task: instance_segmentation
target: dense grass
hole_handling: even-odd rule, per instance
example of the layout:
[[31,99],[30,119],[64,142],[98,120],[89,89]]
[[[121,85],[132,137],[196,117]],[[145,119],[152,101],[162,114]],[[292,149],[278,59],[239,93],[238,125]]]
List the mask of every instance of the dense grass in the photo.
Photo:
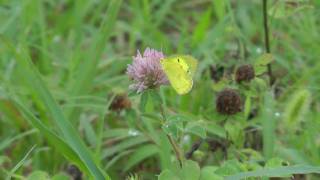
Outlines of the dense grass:
[[[320,0],[284,1],[268,0],[271,59],[264,58],[265,46],[262,6],[262,0],[241,1],[231,0],[104,0],[0,0],[0,179],[25,179],[32,174],[36,180],[48,177],[59,179],[75,177],[70,171],[75,171],[85,179],[126,179],[155,179],[162,172],[160,179],[171,179],[175,178],[190,179],[211,179],[220,178],[235,179],[258,176],[287,178],[294,173],[297,179],[319,179],[320,167],[320,105],[319,101],[320,79]],[[147,47],[162,50],[164,54],[190,54],[199,60],[192,91],[186,95],[180,96],[169,86],[162,86],[158,92],[148,91],[142,95],[129,92],[128,87],[131,83],[125,72],[137,50],[143,51]],[[240,113],[230,116],[221,115],[216,111],[215,102],[218,91],[225,87],[235,88],[240,92],[244,105]],[[253,64],[257,72],[264,72],[249,83],[239,85],[233,81],[235,68],[243,64]],[[185,161],[181,170],[167,135],[191,161]],[[271,60],[272,71],[275,81],[270,85],[265,65]]]

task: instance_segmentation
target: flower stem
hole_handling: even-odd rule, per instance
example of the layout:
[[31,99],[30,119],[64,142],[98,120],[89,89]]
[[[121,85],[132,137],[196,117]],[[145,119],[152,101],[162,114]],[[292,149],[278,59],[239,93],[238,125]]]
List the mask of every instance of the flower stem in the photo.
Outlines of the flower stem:
[[[179,147],[171,135],[167,134],[166,134],[169,141],[175,153],[177,161],[178,160],[180,167],[182,167],[183,158],[181,149]],[[164,110],[162,102],[161,101],[160,108],[161,114],[164,121],[167,121],[166,115]]]
[[[267,53],[271,53],[270,47],[269,32],[268,22],[267,7],[267,0],[263,0],[263,19],[264,29],[265,41],[265,45],[266,51]],[[268,71],[268,75],[270,79],[270,85],[272,85],[274,81],[274,78],[272,72],[271,64],[269,64],[267,65]]]
[[175,142],[173,138],[171,138],[173,137],[167,134],[167,137],[175,152],[176,157],[179,163],[180,167],[182,167],[182,160],[183,162],[182,158],[182,154],[178,146]]

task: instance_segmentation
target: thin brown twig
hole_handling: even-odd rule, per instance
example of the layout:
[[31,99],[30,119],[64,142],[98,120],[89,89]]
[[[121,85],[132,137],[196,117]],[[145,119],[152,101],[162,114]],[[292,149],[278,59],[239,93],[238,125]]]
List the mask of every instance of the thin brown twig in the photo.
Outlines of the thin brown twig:
[[167,137],[174,150],[176,157],[179,163],[180,167],[182,167],[182,158],[181,153],[179,148],[172,137],[173,136],[171,136],[167,134]]
[[193,143],[190,150],[185,154],[185,158],[188,159],[190,159],[195,151],[197,151],[200,147],[203,141],[203,139],[201,139]]
[[[182,167],[183,158],[182,153],[180,149],[174,140],[171,135],[167,134],[167,137],[171,145],[172,146],[175,153],[177,159],[179,163],[180,167]],[[165,120],[163,121],[167,121],[167,120],[164,110],[162,103],[160,105],[160,109],[162,117]]]
[[[266,51],[267,53],[271,53],[270,47],[269,30],[268,22],[267,5],[267,0],[263,0],[263,18],[265,41],[265,45]],[[272,71],[271,64],[269,64],[267,65],[268,71],[268,75],[270,79],[270,85],[272,85],[274,81],[274,79]]]

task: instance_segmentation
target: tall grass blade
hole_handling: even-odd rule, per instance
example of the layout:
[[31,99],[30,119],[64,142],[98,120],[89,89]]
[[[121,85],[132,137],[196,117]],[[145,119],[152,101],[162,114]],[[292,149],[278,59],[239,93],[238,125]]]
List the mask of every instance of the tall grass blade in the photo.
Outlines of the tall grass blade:
[[105,175],[104,174],[93,160],[91,153],[87,148],[74,127],[71,124],[65,117],[62,111],[43,82],[37,70],[32,63],[29,57],[24,48],[20,48],[19,47],[17,51],[9,42],[5,42],[9,51],[13,53],[16,59],[18,65],[21,66],[21,70],[30,88],[42,102],[52,117],[52,118],[62,134],[64,139],[79,156],[81,160],[85,162],[85,166],[87,167],[89,171],[91,176],[95,179],[104,179]]
[[306,174],[315,173],[320,174],[320,167],[311,166],[307,165],[295,165],[297,166],[280,167],[278,168],[262,169],[254,171],[246,172],[241,173],[230,176],[228,176],[224,179],[229,180],[235,180],[246,179],[252,177],[281,177],[290,174]]
[[122,0],[111,0],[108,7],[107,14],[99,30],[93,38],[93,44],[89,50],[86,58],[79,65],[76,71],[78,72],[77,75],[76,80],[72,81],[71,89],[71,93],[75,96],[81,95],[87,91],[90,85],[95,74],[96,68],[107,41],[110,36],[113,29],[115,25],[117,15],[121,5]]
[[6,180],[10,180],[12,175],[13,174],[21,167],[31,153],[35,148],[36,146],[35,144],[25,155],[13,168],[13,169],[10,170],[9,174],[6,179]]

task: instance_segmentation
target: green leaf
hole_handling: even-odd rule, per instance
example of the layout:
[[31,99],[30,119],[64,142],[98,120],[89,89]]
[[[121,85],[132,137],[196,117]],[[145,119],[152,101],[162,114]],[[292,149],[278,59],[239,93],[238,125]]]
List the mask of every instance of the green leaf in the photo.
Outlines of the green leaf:
[[[263,79],[256,77],[255,77],[253,81],[253,84],[255,88],[261,90],[261,91],[267,89],[268,87],[267,82]],[[253,94],[251,94],[252,96],[257,95],[252,93],[254,93],[253,91],[249,91]]]
[[163,132],[161,132],[156,135],[159,137],[159,140],[157,140],[157,144],[161,147],[161,150],[159,152],[159,157],[160,165],[161,169],[169,169],[172,171],[177,171],[178,166],[179,168],[178,162],[172,162],[172,147],[169,141],[167,135]]
[[109,138],[124,138],[130,136],[130,131],[132,131],[131,129],[119,128],[115,128],[113,129],[108,129],[108,130],[104,132],[104,138],[108,139]]
[[188,115],[179,114],[175,114],[173,115],[168,115],[167,120],[170,121],[178,123],[182,122],[180,123],[191,121],[193,120],[192,116]]
[[154,112],[155,106],[158,102],[158,105],[161,101],[159,102],[154,99],[156,99],[160,98],[156,96],[157,92],[155,90],[151,89],[152,90],[147,90],[142,93],[140,97],[140,99],[139,110],[143,113],[148,113],[152,114]]
[[145,112],[145,108],[147,104],[149,97],[149,93],[148,92],[144,92],[141,94],[139,108],[141,112]]
[[263,74],[267,72],[267,67],[265,66],[256,66],[254,67],[255,73],[255,75],[258,76]]
[[164,170],[164,172],[163,170],[159,176],[158,175],[158,180],[179,180],[181,179],[174,174],[174,173],[169,170]]
[[189,160],[185,161],[182,168],[180,173],[181,177],[180,179],[185,180],[198,180],[200,177],[200,168],[197,162]]
[[208,132],[212,134],[216,135],[223,138],[226,138],[226,132],[224,128],[220,126],[213,122],[207,122],[205,126],[205,127],[207,131]]
[[167,120],[162,126],[163,131],[167,134],[172,136],[176,139],[177,139],[180,132],[183,131],[183,122],[184,122],[187,120],[183,117],[185,116],[176,115],[174,116],[169,116]]
[[208,28],[211,22],[211,17],[212,11],[210,7],[201,15],[201,16],[199,21],[195,28],[195,29],[192,35],[192,45],[193,47],[197,45],[204,39],[206,34],[205,32]]
[[185,130],[187,132],[191,133],[200,137],[204,139],[205,137],[206,139],[206,130],[204,126],[204,123],[200,121],[198,122],[191,122],[187,123]]
[[219,82],[215,83],[212,84],[212,89],[217,92],[221,91],[222,90],[228,85],[229,81],[230,80],[224,79],[220,80]]
[[228,136],[233,143],[239,147],[241,147],[243,145],[244,141],[244,133],[242,125],[239,121],[227,121],[226,125],[225,123],[225,128],[227,132]]
[[273,55],[269,53],[266,53],[262,55],[255,61],[254,65],[256,70],[256,67],[261,66],[265,66],[271,63],[274,59]]
[[129,90],[127,95],[129,96],[127,97],[133,97],[139,95],[136,91],[130,90]]
[[149,92],[150,96],[154,102],[162,103],[162,98],[161,97],[158,89],[153,89],[149,90]]
[[150,144],[149,145],[145,145],[140,147],[131,155],[127,161],[125,166],[124,167],[123,171],[127,171],[131,168],[139,163],[145,159],[150,157],[158,153],[159,151],[159,147],[155,146],[157,145]]
[[291,126],[297,125],[298,122],[301,121],[304,114],[307,111],[310,104],[310,101],[311,95],[309,91],[305,89],[303,89],[295,92],[290,98],[290,99],[287,104],[286,107],[284,114],[285,122],[289,124]]
[[209,166],[207,166],[201,169],[201,173],[200,180],[223,180],[223,177],[219,175],[215,174],[215,169],[216,171],[217,167]]
[[279,167],[283,166],[284,163],[286,163],[283,159],[277,157],[269,159],[265,165],[265,167],[272,168]]
[[226,13],[226,1],[224,0],[215,0],[213,1],[214,5],[213,3],[214,9],[214,11],[217,16],[219,20],[223,20],[224,17]]
[[230,175],[241,172],[242,169],[241,168],[240,163],[236,160],[227,160],[229,161],[225,161],[224,164],[215,171],[216,173],[217,174],[223,176]]
[[46,172],[40,171],[35,171],[31,173],[27,178],[27,180],[50,180],[49,176]]
[[70,177],[64,173],[60,173],[55,175],[50,179],[53,180],[71,180],[71,177]]
[[229,176],[225,177],[226,180],[235,180],[244,179],[252,177],[280,177],[285,176],[289,174],[308,174],[313,173],[320,174],[320,167],[311,166],[307,165],[294,165],[296,166],[291,166],[275,168],[267,168],[259,170],[254,171],[244,172]]

